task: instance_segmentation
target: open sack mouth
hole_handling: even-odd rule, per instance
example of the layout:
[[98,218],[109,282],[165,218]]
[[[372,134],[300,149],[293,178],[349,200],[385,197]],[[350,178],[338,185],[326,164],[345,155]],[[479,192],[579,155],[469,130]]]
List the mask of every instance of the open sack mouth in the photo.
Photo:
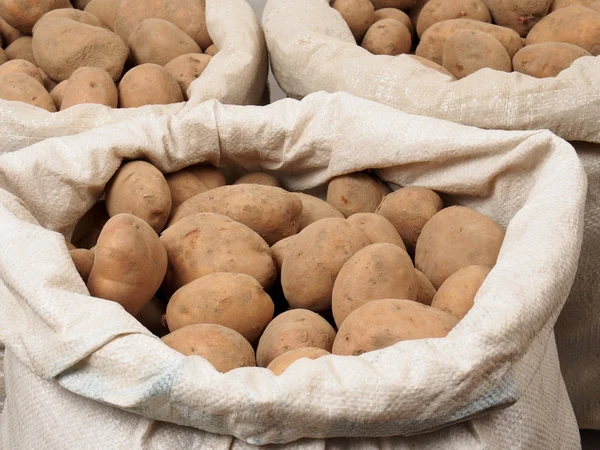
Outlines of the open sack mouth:
[[[41,378],[56,379],[61,386],[79,395],[154,419],[238,437],[254,444],[290,442],[303,437],[404,436],[432,430],[514,404],[528,388],[545,355],[554,324],[568,294],[576,271],[582,236],[586,178],[576,153],[570,145],[546,131],[514,132],[486,131],[412,115],[345,94],[316,93],[300,101],[286,100],[264,108],[228,106],[209,101],[176,115],[139,118],[71,136],[46,140],[0,157],[0,247],[0,275],[2,282],[0,337],[12,354]],[[484,280],[470,312],[443,338],[410,340],[358,356],[327,355],[314,360],[301,359],[278,376],[264,368],[244,367],[221,374],[203,357],[186,357],[161,342],[118,304],[91,296],[73,264],[61,233],[69,236],[75,223],[94,205],[124,160],[145,160],[165,175],[202,162],[240,172],[264,171],[278,178],[289,191],[305,191],[327,184],[332,178],[368,170],[390,185],[424,187],[442,194],[447,204],[463,205],[481,212],[507,230],[495,265]]]

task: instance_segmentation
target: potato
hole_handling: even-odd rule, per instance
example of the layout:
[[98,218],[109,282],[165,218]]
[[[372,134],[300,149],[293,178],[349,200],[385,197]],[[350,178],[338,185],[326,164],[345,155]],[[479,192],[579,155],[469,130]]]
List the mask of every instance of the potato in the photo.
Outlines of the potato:
[[257,172],[249,173],[238,178],[234,183],[235,185],[244,184],[257,184],[267,186],[282,187],[279,180],[273,176],[265,173]]
[[299,220],[302,209],[302,202],[291,194],[280,188],[270,186],[241,184],[241,185],[219,187],[193,197],[183,203],[173,211],[170,221],[171,225],[191,214],[202,212],[210,212],[224,215],[251,228],[256,232],[271,246],[282,239],[297,233],[299,225]]
[[224,175],[219,169],[209,165],[198,164],[200,165],[189,166],[176,172],[165,175],[168,184],[170,189],[172,201],[172,208],[174,209],[182,203],[196,195],[226,184],[226,180]]
[[80,219],[75,226],[72,236],[72,242],[79,248],[89,249],[96,245],[99,236],[104,226],[109,218],[106,208],[105,201],[99,201],[90,208]]
[[446,20],[465,18],[487,23],[491,23],[492,19],[489,11],[485,4],[478,0],[457,0],[450,2],[442,0],[431,0],[421,10],[416,26],[417,34],[420,38],[427,29],[436,23]]
[[397,20],[402,23],[408,28],[412,35],[415,31],[414,26],[409,16],[404,12],[398,9],[392,8],[384,8],[378,10],[374,12],[374,23],[375,23],[383,19],[393,19]]
[[330,352],[319,348],[308,347],[306,348],[298,348],[282,354],[273,360],[266,368],[270,370],[276,375],[280,375],[292,364],[302,358],[317,359],[323,356],[330,355]]
[[151,301],[144,307],[140,313],[136,315],[136,319],[152,333],[158,337],[162,337],[168,334],[169,331],[165,324],[164,319],[165,310],[163,302],[154,296]]
[[222,215],[210,213],[198,213],[186,217],[166,229],[160,238],[168,252],[169,266],[165,280],[165,290],[173,292],[196,279],[217,272],[243,273],[254,277],[266,291],[273,285],[277,275],[269,246],[259,235],[246,226]]
[[69,79],[64,91],[60,109],[63,110],[79,104],[99,104],[114,108],[118,106],[118,91],[110,75],[102,69],[93,67],[83,67],[76,70]]
[[4,64],[7,60],[7,58],[3,49],[0,48],[0,65]]
[[68,251],[75,250],[78,249],[69,241],[65,239],[65,246],[66,244]]
[[331,6],[338,11],[347,24],[356,40],[360,41],[374,21],[374,8],[372,4],[369,0],[333,0]]
[[215,56],[218,52],[217,46],[213,44],[207,48],[204,52],[204,54],[211,56]]
[[126,73],[121,80],[118,87],[119,95],[119,107],[124,108],[136,107],[153,104],[163,104],[178,103],[184,101],[184,96],[176,80],[161,66],[154,64],[143,64],[133,68]]
[[415,0],[370,0],[376,10],[387,8],[394,8],[404,10],[411,8],[415,4]]
[[83,10],[89,4],[91,0],[74,0],[73,2],[73,6],[78,9]]
[[332,294],[332,309],[335,322],[338,329],[351,313],[368,302],[381,299],[394,298],[416,300],[418,291],[418,285],[414,267],[408,254],[396,245],[385,243],[381,243],[368,246],[359,251],[344,264],[335,281]]
[[35,34],[37,29],[50,21],[60,18],[66,18],[81,23],[97,27],[103,27],[102,23],[96,16],[77,9],[69,8],[64,8],[60,9],[57,9],[47,13],[37,22],[33,28],[33,34]]
[[68,0],[2,0],[0,3],[0,16],[11,26],[23,33],[31,34],[34,25],[43,15],[52,10],[62,8],[73,8]]
[[141,312],[155,294],[162,283],[167,269],[167,253],[153,229],[143,220],[130,214],[120,214],[110,218],[99,235],[98,242],[94,251],[95,255],[94,263],[88,279],[87,286],[91,295],[120,303],[127,312],[134,316]]
[[182,30],[189,36],[204,50],[213,44],[206,27],[206,23],[204,1],[192,0],[150,0],[142,2],[138,0],[121,0],[120,6],[117,12],[114,23],[114,30],[127,43],[130,34],[139,23],[148,18],[162,19],[170,22]]
[[372,213],[360,213],[350,216],[347,220],[348,223],[359,228],[362,231],[372,244],[381,243],[387,243],[395,245],[406,251],[406,248],[402,239],[392,224],[385,218],[383,216]]
[[430,306],[436,293],[436,289],[434,287],[431,283],[423,273],[416,269],[415,270],[416,277],[418,288],[416,301],[423,304]]
[[463,319],[474,304],[474,299],[485,279],[490,271],[489,267],[475,265],[464,267],[456,272],[446,279],[437,292],[431,305],[432,307],[451,314],[459,320]]
[[5,49],[6,55],[9,60],[26,60],[32,64],[37,65],[33,52],[32,45],[33,38],[30,36],[24,36],[17,39],[13,42]]
[[442,66],[424,58],[416,55],[414,55],[408,54],[410,55],[405,55],[417,61],[423,65],[434,70],[446,75],[451,76],[452,80],[456,80],[456,78],[446,69]]
[[445,337],[458,322],[452,315],[422,304],[408,300],[400,299],[383,299],[366,303],[348,316],[338,331],[332,350],[332,354],[351,356],[357,356],[391,346],[402,341]]
[[84,282],[87,282],[94,263],[95,254],[91,251],[86,249],[74,249],[70,250],[70,254],[77,271],[80,275]]
[[45,109],[50,112],[56,112],[56,108],[50,96],[41,84],[33,78],[23,73],[16,72],[0,75],[0,99],[23,102]]
[[108,72],[115,81],[120,77],[129,53],[126,45],[117,35],[103,28],[82,23],[66,18],[56,18],[39,24],[33,37],[32,45],[34,56],[39,66],[53,79],[57,81],[62,81],[69,78],[79,67],[95,67],[103,69]]
[[491,268],[495,265],[504,237],[505,232],[499,225],[489,218],[478,212],[468,208],[459,206],[454,206],[440,211],[424,226],[416,246],[415,259],[416,268],[425,274],[435,288],[439,289],[443,282],[451,275],[464,267],[472,265],[483,265]]
[[84,10],[84,11],[94,15],[101,21],[103,25],[107,27],[112,31],[114,31],[114,25],[115,19],[121,0],[93,0],[88,3]]
[[171,348],[187,356],[196,355],[202,357],[212,364],[217,371],[224,373],[242,367],[252,367],[256,366],[254,351],[249,343],[238,333],[223,326],[211,324],[198,324],[182,328],[163,337],[162,341]]
[[317,197],[302,193],[294,193],[292,194],[301,200],[303,208],[299,220],[299,232],[309,225],[319,220],[326,218],[344,218],[343,214],[333,206]]
[[371,212],[375,212],[385,195],[391,191],[388,186],[375,179],[368,174],[363,172],[358,172],[336,177],[329,182],[327,193],[327,202],[348,217],[356,213]]
[[525,37],[534,26],[548,13],[552,0],[532,0],[525,2],[518,0],[482,0],[488,8],[495,24],[511,29],[517,32],[520,36]]
[[413,6],[412,6],[408,12],[409,18],[410,18],[412,23],[414,24],[418,23],[418,18],[422,9],[432,0],[416,0],[416,1]]
[[599,13],[600,13],[600,1],[598,1],[589,6],[589,8]]
[[375,23],[369,28],[362,41],[361,46],[370,52],[377,55],[389,55],[394,56],[411,52],[412,42],[412,36],[410,30],[402,23],[394,19],[382,19]]
[[51,79],[42,69],[38,68],[38,70],[41,76],[43,83],[42,83],[47,91],[48,92],[50,93],[58,84],[58,83]]
[[600,55],[600,13],[597,13],[591,9],[581,6],[571,6],[557,10],[550,14],[538,22],[528,34],[526,40],[527,46],[547,42],[562,42],[576,45],[586,50],[594,56]]
[[580,6],[589,7],[593,5],[596,0],[555,0],[551,2],[549,11],[550,13],[562,8],[578,5]]
[[513,30],[506,28],[473,20],[469,19],[453,19],[436,23],[425,31],[417,48],[415,54],[438,64],[442,64],[444,45],[447,39],[456,32],[462,30],[472,30],[484,32],[490,34],[503,44],[511,59],[522,47],[522,43],[519,34]]
[[64,80],[58,84],[55,88],[50,91],[50,95],[57,110],[60,110],[64,96],[68,80]]
[[577,59],[584,56],[593,56],[582,48],[575,45],[559,42],[546,42],[548,43],[535,44],[525,47],[516,54],[513,59],[513,67],[515,71],[529,75],[538,78],[555,77],[563,70],[567,69]]
[[29,76],[37,81],[43,86],[43,79],[41,74],[38,68],[33,64],[26,60],[14,59],[16,60],[11,60],[5,63],[0,66],[0,75],[11,73],[22,73]]
[[444,48],[442,65],[448,70],[459,80],[482,69],[487,68],[500,71],[508,72],[512,72],[512,62],[508,53],[502,44],[492,36],[484,32],[472,30],[459,30],[447,39]]
[[272,257],[276,267],[278,273],[281,273],[282,264],[292,240],[296,238],[297,235],[293,235],[281,240],[274,244],[271,248]]
[[293,239],[286,250],[281,269],[281,283],[285,297],[292,308],[305,308],[319,313],[331,308],[332,294],[335,280],[344,263],[357,252],[371,243],[361,230],[342,219],[332,218],[321,220],[310,225],[306,228]]
[[318,348],[330,352],[335,338],[335,332],[332,326],[322,317],[314,312],[302,309],[294,309],[285,312],[274,318],[267,326],[259,341],[256,354],[258,367],[266,367],[279,356],[290,351],[301,348]]
[[22,36],[21,32],[9,25],[0,15],[0,38],[3,42],[5,46],[12,44],[16,40]]
[[166,64],[165,68],[173,77],[178,83],[184,95],[185,99],[189,99],[187,92],[190,85],[193,81],[199,78],[208,65],[212,57],[210,56],[199,53],[191,53],[176,57]]

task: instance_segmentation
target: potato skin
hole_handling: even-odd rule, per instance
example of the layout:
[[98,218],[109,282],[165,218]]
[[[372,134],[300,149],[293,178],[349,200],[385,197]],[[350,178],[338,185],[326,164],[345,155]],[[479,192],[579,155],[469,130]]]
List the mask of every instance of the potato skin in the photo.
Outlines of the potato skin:
[[259,172],[253,172],[242,176],[236,180],[233,184],[235,185],[244,184],[257,184],[267,186],[278,187],[282,187],[281,183],[278,179],[271,175],[265,173]]
[[318,348],[330,352],[335,338],[335,332],[332,326],[322,317],[314,312],[302,309],[292,309],[281,314],[273,319],[266,328],[259,341],[256,354],[257,366],[266,367],[279,356],[290,351],[301,348]]
[[63,8],[51,11],[45,14],[34,26],[32,34],[34,34],[39,27],[50,21],[62,18],[66,18],[81,23],[97,27],[103,27],[102,22],[98,18],[91,14],[77,9],[69,8]]
[[420,303],[425,305],[430,306],[437,291],[431,283],[423,273],[416,269],[415,271],[418,288],[416,301]]
[[109,219],[108,213],[106,209],[106,205],[104,200],[98,202],[87,211],[80,219],[75,226],[72,236],[72,243],[78,248],[82,248],[89,249],[96,245],[99,236],[104,226]]
[[213,44],[207,48],[206,49],[204,52],[204,54],[215,57],[214,56],[218,53],[218,50],[215,44]]
[[152,165],[144,161],[132,161],[124,163],[113,176],[106,187],[106,205],[109,216],[114,216],[121,213],[127,213],[132,214],[144,220],[158,233],[163,229],[168,219],[171,209],[171,197],[168,185],[162,173]]
[[32,64],[37,66],[37,62],[34,56],[32,46],[33,38],[30,36],[24,36],[17,39],[7,46],[5,50],[6,55],[9,60],[14,60],[19,59],[28,61]]
[[527,36],[526,41],[527,46],[547,42],[562,42],[576,45],[586,50],[594,56],[600,55],[600,13],[597,13],[591,9],[581,6],[570,6],[558,10],[550,14],[538,22],[533,28]]
[[221,170],[210,165],[200,164],[186,167],[178,171],[165,175],[171,193],[172,203],[172,210],[185,201],[196,195],[226,184],[226,180],[224,175]]
[[511,59],[503,45],[496,39],[492,36],[483,32],[472,30],[459,30],[447,39],[444,46],[443,59],[442,65],[453,74],[457,79],[461,79],[478,71],[485,68],[507,72],[512,72],[512,63]]
[[597,1],[588,7],[591,9],[599,13],[600,13],[600,1]]
[[44,109],[50,112],[56,112],[56,108],[52,99],[45,89],[38,81],[23,73],[8,73],[0,76],[0,99],[24,102]]
[[0,2],[0,16],[12,27],[23,33],[31,34],[33,27],[36,23],[43,15],[52,10],[62,8],[73,8],[68,0],[4,0]]
[[272,300],[255,278],[246,274],[218,272],[197,279],[185,285],[175,292],[168,303],[166,317],[169,329],[173,331],[192,324],[209,323],[221,325],[236,331],[251,343],[256,342],[273,317],[274,305]]
[[465,317],[474,304],[474,299],[484,281],[491,269],[488,267],[475,265],[464,267],[453,274],[441,285],[435,296],[431,305],[432,307],[446,312],[461,320]]
[[494,266],[504,239],[505,232],[496,222],[476,211],[462,206],[454,206],[445,209],[436,214],[424,227],[417,243],[415,255],[415,265],[431,282],[435,288],[439,289],[443,282],[451,275],[464,267],[472,265]]
[[348,217],[355,213],[370,212],[375,212],[382,200],[391,190],[388,186],[383,184],[366,173],[362,172],[357,172],[333,178],[329,183],[327,191],[327,202]]
[[408,254],[396,245],[384,243],[370,245],[357,252],[344,264],[335,281],[332,296],[332,309],[335,322],[338,329],[351,313],[370,301],[391,298],[398,298],[416,301],[418,290],[418,286],[414,267]]
[[136,315],[136,319],[152,333],[158,337],[162,337],[170,333],[163,319],[165,312],[164,303],[156,297],[153,297],[151,301],[143,308],[141,312]]
[[3,42],[6,47],[11,44],[22,36],[21,32],[10,25],[3,19],[0,14],[0,38]]
[[288,192],[280,188],[270,186],[241,184],[218,187],[207,192],[196,195],[183,203],[174,210],[170,222],[170,226],[188,215],[200,212],[210,212],[224,215],[249,227],[259,234],[270,246],[282,239],[297,233],[299,225],[299,218],[302,211],[302,202]]
[[344,20],[348,25],[352,33],[357,40],[360,41],[374,21],[374,8],[372,4],[369,0],[334,0],[330,5],[339,12]]
[[370,0],[376,10],[387,8],[394,8],[402,10],[406,10],[410,8],[415,5],[415,0]]
[[567,7],[576,5],[588,7],[592,6],[596,0],[554,0],[551,4],[549,11],[551,13],[559,9]]
[[419,303],[402,299],[383,299],[366,303],[348,316],[340,328],[337,335],[331,352],[337,355],[356,356],[390,346],[402,341],[445,337],[458,322],[452,315]]
[[393,225],[384,217],[380,215],[372,213],[360,213],[350,216],[347,220],[347,222],[361,230],[372,244],[383,243],[387,243],[395,245],[406,251],[405,244]]
[[189,87],[193,81],[199,78],[210,62],[213,57],[199,53],[189,53],[177,57],[168,62],[165,66],[165,70],[170,73],[179,85],[186,100],[190,98],[187,93]]
[[451,76],[452,80],[456,80],[455,76],[442,66],[434,62],[419,56],[409,54],[407,56],[417,61],[426,67],[430,68],[445,75]]
[[223,326],[211,324],[198,324],[184,327],[165,336],[161,339],[166,345],[187,356],[196,355],[204,358],[213,365],[216,370],[223,373],[242,367],[256,367],[255,356],[252,347],[240,334]]
[[394,19],[399,21],[407,27],[411,33],[411,35],[415,33],[415,28],[409,16],[404,12],[398,9],[392,8],[383,8],[375,11],[374,16],[374,23],[380,20],[385,19]]
[[87,282],[94,263],[95,253],[89,250],[85,249],[74,249],[70,250],[70,254],[77,271],[80,275],[84,282]]
[[121,80],[118,87],[119,95],[119,107],[124,108],[140,107],[145,105],[178,103],[184,101],[184,97],[180,87],[176,80],[161,66],[154,64],[143,64],[133,68],[126,73]]
[[518,72],[523,73],[538,78],[555,77],[563,70],[567,69],[578,58],[592,55],[582,48],[574,45],[560,42],[546,42],[548,43],[535,44],[527,46],[518,52],[513,59],[513,69]]
[[87,285],[91,295],[120,303],[126,311],[135,316],[141,311],[152,298],[160,286],[167,270],[167,254],[154,230],[143,220],[130,214],[120,214],[111,218],[105,225],[99,237],[94,251],[95,255],[94,263],[88,279]]
[[446,20],[465,18],[487,23],[491,23],[492,19],[490,12],[484,3],[479,0],[456,0],[452,2],[448,2],[443,0],[430,0],[421,10],[416,26],[417,34],[420,38],[427,29],[436,23]]
[[160,238],[168,253],[169,265],[164,287],[168,292],[173,292],[196,279],[217,272],[244,273],[253,277],[267,290],[273,285],[276,277],[276,268],[271,256],[271,250],[265,241],[256,233],[248,227],[225,216],[211,213],[197,213],[184,218],[168,228],[162,233]]
[[50,93],[51,98],[57,110],[60,110],[64,96],[68,80],[64,80],[55,86]]
[[7,60],[7,58],[3,49],[1,47],[0,50],[0,65],[4,64]]
[[282,265],[288,250],[290,243],[295,239],[297,235],[293,235],[283,239],[274,244],[271,248],[272,257],[274,262],[277,269],[277,273],[280,274],[281,272]]
[[311,224],[325,218],[338,218],[345,219],[344,215],[334,207],[325,201],[317,197],[308,194],[296,192],[291,194],[301,200],[303,208],[299,220],[299,232]]
[[60,111],[79,104],[101,104],[112,108],[116,108],[118,104],[118,92],[115,83],[109,74],[102,69],[93,67],[83,67],[76,70],[69,79],[64,91],[61,103]]
[[37,67],[33,64],[28,61],[20,59],[15,59],[9,61],[5,63],[0,66],[0,75],[11,73],[21,73],[25,74],[39,82],[43,87],[43,79],[41,73]]
[[401,22],[394,19],[381,19],[370,27],[366,33],[362,42],[361,46],[370,52],[376,55],[385,55],[396,56],[400,54],[405,54],[410,52],[412,45],[412,34],[408,28]]
[[120,4],[120,0],[93,0],[88,3],[84,10],[84,11],[94,15],[101,21],[103,25],[107,27],[112,31],[114,31],[114,23],[116,15],[118,9]]
[[282,354],[273,360],[266,368],[270,370],[277,376],[281,375],[291,364],[302,358],[317,359],[323,356],[330,355],[331,353],[323,349],[311,347],[305,348],[298,348]]
[[491,13],[494,23],[500,26],[515,30],[521,37],[526,37],[529,32],[541,19],[547,15],[551,4],[553,0],[482,0],[488,8]]

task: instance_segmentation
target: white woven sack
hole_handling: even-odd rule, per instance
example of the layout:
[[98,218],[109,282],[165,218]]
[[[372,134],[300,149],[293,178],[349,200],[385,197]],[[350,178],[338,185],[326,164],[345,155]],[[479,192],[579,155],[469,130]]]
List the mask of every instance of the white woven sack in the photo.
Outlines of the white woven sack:
[[393,106],[406,112],[449,120],[455,122],[487,129],[519,130],[548,129],[568,140],[600,142],[600,78],[600,57],[583,57],[555,78],[537,79],[518,73],[507,73],[486,69],[458,81],[451,81],[450,77],[425,67],[408,56],[373,55],[358,45],[340,14],[330,6],[328,0],[269,0],[263,13],[263,24],[273,72],[280,86],[290,97],[299,98],[316,91],[345,92]]
[[251,6],[244,0],[206,0],[206,18],[208,31],[219,51],[198,79],[194,81],[188,89],[189,99],[186,103],[147,106],[135,108],[115,109],[99,105],[78,105],[57,113],[51,113],[39,108],[18,102],[8,102],[0,99],[0,147],[3,152],[16,150],[47,138],[75,134],[92,128],[138,117],[175,113],[210,99],[216,99],[225,104],[244,105],[254,105],[259,104],[267,83],[268,67],[268,59],[263,31]]
[[[265,108],[224,106],[212,100],[178,115],[143,117],[67,137],[50,139],[15,152],[0,155],[0,328],[0,339],[7,347],[6,371],[7,399],[0,426],[3,448],[99,448],[247,448],[242,442],[209,433],[232,436],[252,444],[287,443],[302,438],[314,438],[287,448],[326,448],[322,438],[361,437],[371,439],[328,442],[329,448],[506,449],[580,449],[578,430],[559,369],[553,327],[574,280],[581,243],[586,186],[586,176],[572,146],[546,131],[511,132],[485,131],[410,114],[348,95],[317,93],[299,102],[290,99]],[[476,208],[508,228],[498,262],[482,286],[472,310],[446,338],[409,341],[358,357],[327,356],[318,360],[300,360],[279,377],[262,368],[242,368],[220,375],[201,357],[185,357],[162,344],[116,303],[90,297],[73,265],[62,235],[95,201],[123,158],[145,158],[167,173],[198,162],[276,173],[292,191],[316,187],[341,174],[371,168],[385,181],[396,184],[425,186],[444,193],[447,204],[456,203]],[[435,430],[423,436],[374,439],[387,436],[407,436]],[[177,428],[164,421],[193,428]]]

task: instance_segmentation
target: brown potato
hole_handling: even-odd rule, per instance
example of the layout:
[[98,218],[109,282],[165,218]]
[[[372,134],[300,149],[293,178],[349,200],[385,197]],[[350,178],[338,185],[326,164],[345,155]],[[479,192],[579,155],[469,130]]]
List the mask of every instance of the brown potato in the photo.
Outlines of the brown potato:
[[253,173],[249,173],[238,178],[234,183],[235,185],[244,184],[257,184],[267,186],[282,187],[279,180],[273,176],[265,173],[259,172],[255,172]]
[[39,82],[43,87],[43,79],[41,73],[37,67],[31,63],[25,60],[17,59],[8,61],[0,66],[0,75],[11,73],[21,73],[25,74]]
[[3,49],[0,48],[0,65],[4,64],[7,60],[7,58]]
[[118,87],[119,95],[119,107],[124,108],[136,107],[153,104],[163,104],[178,103],[184,101],[184,97],[180,87],[176,80],[161,66],[154,64],[143,64],[133,68],[126,73],[121,80]]
[[60,110],[64,96],[68,80],[64,80],[57,84],[54,89],[50,90],[50,95],[57,110]]
[[416,269],[415,271],[418,288],[416,301],[425,305],[430,306],[436,293],[436,289],[434,287],[431,283],[423,273]]
[[126,43],[134,28],[145,19],[152,18],[162,19],[170,22],[182,30],[189,36],[204,50],[213,44],[206,27],[206,23],[204,1],[192,0],[150,0],[142,2],[138,0],[121,0],[120,6],[117,12],[114,23],[114,30]]
[[431,305],[432,307],[446,312],[454,316],[459,320],[463,319],[473,306],[475,297],[480,288],[491,269],[489,267],[474,265],[476,266],[466,266],[456,272],[446,279],[437,292]]
[[274,311],[274,303],[255,278],[246,274],[236,273],[218,272],[204,276],[189,283],[177,290],[170,299],[167,308],[166,317],[169,329],[173,331],[192,324],[209,323],[221,325],[234,330],[239,333],[251,343],[256,342],[273,317]]
[[71,242],[65,239],[65,243],[69,251],[78,249],[71,243]]
[[377,55],[388,55],[395,56],[401,54],[405,54],[411,52],[412,42],[412,35],[409,29],[403,23],[393,19],[382,19],[372,25],[366,33],[362,42],[361,46],[370,52]]
[[372,4],[369,0],[333,0],[331,6],[338,11],[349,27],[356,40],[360,41],[374,21],[374,8]]
[[174,209],[182,203],[200,193],[219,187],[226,185],[226,180],[223,172],[219,169],[207,164],[197,164],[199,165],[189,166],[176,172],[165,175],[168,184],[171,192],[172,202],[172,208]]
[[32,64],[37,65],[33,52],[32,45],[33,38],[30,36],[24,36],[17,39],[10,44],[5,50],[8,60],[26,60]]
[[144,220],[158,233],[163,229],[168,219],[171,209],[171,197],[168,185],[162,173],[152,165],[144,161],[131,161],[123,164],[110,180],[106,187],[106,205],[109,216],[114,216],[121,213],[127,213],[132,214]]
[[38,68],[38,70],[41,75],[45,89],[50,93],[58,84],[47,75],[42,69]]
[[388,347],[402,341],[445,337],[458,322],[452,315],[422,304],[413,301],[401,299],[384,299],[369,302],[357,309],[347,317],[339,330],[332,348],[332,353],[337,355],[356,356]]
[[332,308],[334,319],[338,329],[351,313],[370,301],[393,298],[416,300],[418,291],[418,286],[414,267],[408,254],[396,245],[383,243],[368,246],[359,251],[344,264],[335,281],[332,294]]
[[489,11],[485,4],[478,0],[456,0],[449,2],[442,0],[431,0],[421,10],[416,26],[417,34],[420,38],[427,29],[436,23],[446,20],[465,18],[487,23],[491,23],[492,19]]
[[173,211],[169,224],[174,224],[186,216],[200,212],[210,212],[224,215],[249,227],[259,234],[270,246],[282,239],[297,233],[299,225],[299,218],[302,211],[302,202],[290,193],[280,188],[270,186],[241,184],[241,185],[219,187],[193,197],[183,203]]
[[579,6],[589,7],[594,4],[595,0],[555,0],[551,3],[549,11],[550,13],[562,8],[578,5]]
[[279,356],[290,351],[301,348],[318,348],[330,352],[335,338],[335,330],[324,318],[314,312],[302,309],[292,309],[281,314],[273,319],[266,328],[259,341],[256,354],[258,367],[266,367]]
[[265,241],[256,233],[246,226],[221,215],[210,213],[198,213],[186,217],[166,229],[160,238],[168,252],[169,266],[165,280],[165,290],[173,292],[196,279],[217,272],[243,273],[254,277],[266,291],[272,286],[276,278],[276,268],[271,256],[271,250]]
[[117,35],[103,28],[82,23],[66,18],[56,18],[39,24],[33,37],[32,45],[34,56],[39,66],[54,80],[61,81],[69,78],[79,67],[95,67],[103,69],[108,72],[115,81],[120,77],[129,54],[127,46]]
[[63,8],[51,11],[47,13],[37,22],[33,28],[33,34],[35,34],[37,29],[45,24],[49,21],[55,20],[59,18],[66,18],[81,23],[97,27],[103,27],[102,23],[96,16],[77,9],[69,8]]
[[327,190],[327,202],[348,217],[355,213],[374,212],[382,201],[385,195],[391,192],[388,186],[375,179],[368,174],[363,172],[358,172],[336,177],[330,181]]
[[74,7],[81,10],[85,9],[90,2],[92,0],[75,0],[72,2]]
[[414,26],[409,16],[404,12],[398,9],[392,8],[384,8],[378,10],[374,12],[374,23],[375,23],[383,19],[394,19],[399,21],[405,25],[413,35],[415,31]]
[[600,13],[597,13],[591,9],[581,6],[571,6],[557,10],[550,14],[538,22],[528,34],[526,40],[527,46],[547,42],[562,42],[576,45],[586,50],[594,56],[600,55]]
[[494,23],[500,26],[512,29],[518,33],[521,37],[525,37],[534,26],[548,13],[552,0],[530,0],[526,2],[519,0],[482,0],[488,8],[491,13]]
[[417,243],[415,255],[415,264],[417,269],[424,273],[436,289],[439,289],[443,282],[451,275],[464,267],[472,265],[483,265],[491,268],[495,265],[504,237],[505,232],[499,225],[489,218],[478,212],[468,208],[459,206],[455,206],[445,209],[436,214],[424,227]]
[[87,282],[94,263],[95,254],[91,251],[86,249],[74,249],[70,250],[70,254],[77,271],[80,275],[84,282]]
[[420,13],[427,3],[428,3],[432,0],[416,0],[415,4],[408,11],[409,18],[410,18],[412,23],[414,24],[418,23],[418,18],[420,14]]
[[140,313],[136,315],[136,319],[152,333],[158,337],[162,337],[168,334],[169,332],[164,320],[165,309],[164,304],[160,299],[153,297],[151,301],[144,307]]
[[596,1],[596,2],[589,6],[589,8],[599,13],[600,13],[600,1]]
[[331,307],[332,295],[335,279],[347,260],[360,250],[370,244],[368,238],[356,227],[341,219],[333,218],[321,220],[310,225],[306,228],[293,239],[286,250],[281,269],[281,282],[285,296],[291,307],[308,309],[317,312],[325,311]]
[[582,48],[575,45],[559,42],[546,42],[548,43],[535,44],[525,47],[516,54],[513,59],[513,67],[515,71],[529,75],[538,78],[555,77],[563,70],[569,68],[574,61],[579,58],[585,56],[593,56]]
[[9,25],[0,15],[0,38],[3,42],[5,46],[12,44],[16,40],[22,36],[21,32]]
[[458,30],[445,41],[442,64],[448,70],[459,80],[478,71],[487,68],[500,71],[508,72],[512,72],[512,61],[503,44],[488,33],[472,30]]
[[457,79],[446,69],[442,66],[434,62],[419,56],[415,55],[409,55],[411,54],[407,55],[405,55],[417,61],[423,65],[434,70],[446,75],[450,76],[453,80]]
[[108,27],[112,31],[114,31],[114,25],[115,19],[121,0],[93,0],[89,2],[85,8],[85,12],[92,14],[98,18],[104,26]]
[[323,349],[311,347],[304,348],[298,348],[282,354],[273,360],[266,368],[270,370],[276,375],[280,375],[292,364],[302,358],[317,359],[323,356],[330,355],[331,353]]
[[104,226],[109,219],[109,216],[106,207],[105,201],[99,201],[86,212],[77,223],[73,231],[72,238],[72,242],[79,248],[89,249],[96,245],[99,236]]
[[446,40],[454,33],[461,30],[473,30],[488,33],[502,43],[511,58],[523,47],[521,39],[518,33],[513,30],[506,28],[469,19],[453,19],[436,23],[425,31],[417,48],[415,54],[422,57],[430,60],[438,64],[442,64],[444,47]]
[[370,0],[376,10],[387,8],[394,8],[402,10],[406,10],[410,8],[415,5],[415,0]]
[[347,222],[357,227],[362,231],[372,244],[381,243],[387,243],[395,245],[406,251],[406,248],[401,237],[393,225],[384,217],[380,215],[372,213],[360,213],[350,216],[347,220]]
[[190,85],[193,81],[199,78],[208,65],[212,57],[210,56],[199,53],[191,53],[176,57],[166,64],[165,68],[173,77],[178,83],[184,95],[185,99],[189,99],[187,92]]
[[68,0],[4,0],[0,2],[0,16],[11,26],[23,33],[31,34],[33,27],[36,23],[43,15],[52,10],[62,8],[73,8]]
[[215,56],[218,52],[218,50],[215,44],[213,44],[207,48],[204,52],[204,54],[211,56]]
[[163,337],[162,341],[171,348],[187,356],[196,355],[202,357],[212,364],[217,371],[224,373],[242,367],[252,367],[256,366],[254,351],[249,343],[238,333],[223,326],[211,324],[197,324],[182,328]]
[[162,283],[167,269],[167,253],[153,229],[143,220],[130,214],[120,214],[110,218],[105,225],[99,237],[98,242],[94,251],[95,255],[94,264],[89,276],[87,285],[91,295],[120,303],[126,311],[135,316],[140,313],[155,294]]
[[109,74],[103,69],[92,67],[83,67],[76,70],[69,79],[64,91],[60,109],[63,110],[79,104],[99,104],[114,108],[118,106],[118,92],[115,83]]
[[50,96],[42,85],[37,81],[26,74],[25,73],[8,73],[0,76],[0,99],[23,102],[45,109],[50,112],[56,112],[56,108]]
[[274,262],[277,269],[278,274],[280,274],[283,262],[287,253],[289,246],[293,239],[295,239],[297,235],[293,235],[281,240],[276,243],[271,247],[272,257]]
[[294,193],[292,194],[301,200],[303,208],[299,220],[299,232],[309,225],[319,220],[326,218],[344,218],[343,214],[333,206],[317,197],[303,193]]

